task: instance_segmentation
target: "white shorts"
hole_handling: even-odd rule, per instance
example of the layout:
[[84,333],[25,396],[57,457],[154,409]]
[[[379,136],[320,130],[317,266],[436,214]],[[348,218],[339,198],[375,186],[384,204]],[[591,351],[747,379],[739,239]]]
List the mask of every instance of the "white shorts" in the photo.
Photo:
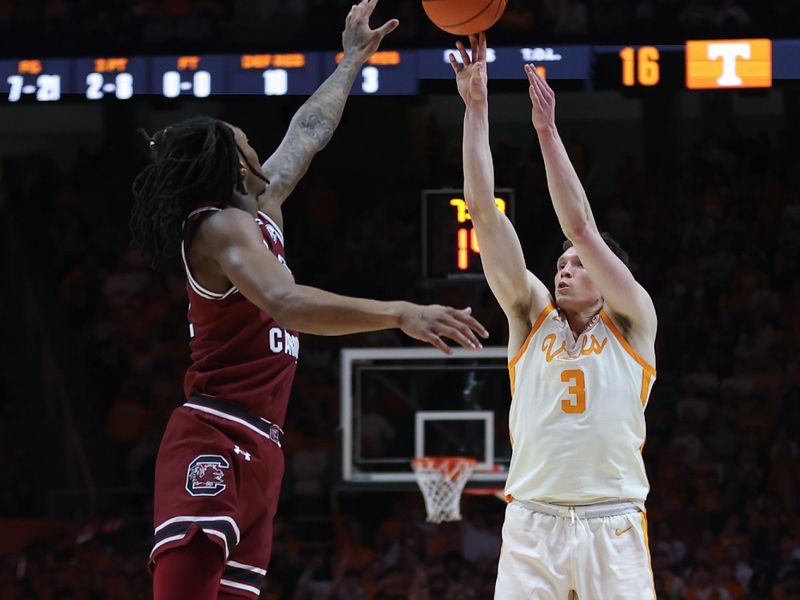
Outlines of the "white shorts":
[[623,600],[656,600],[648,544],[646,515],[635,505],[629,502],[569,508],[513,500],[507,507],[502,533],[503,543],[500,555],[495,593],[495,600]]

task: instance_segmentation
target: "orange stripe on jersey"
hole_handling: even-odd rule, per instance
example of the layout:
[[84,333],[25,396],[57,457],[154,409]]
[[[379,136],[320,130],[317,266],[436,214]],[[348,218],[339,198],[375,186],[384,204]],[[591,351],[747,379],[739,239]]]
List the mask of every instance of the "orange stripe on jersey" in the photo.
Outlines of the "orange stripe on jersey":
[[641,513],[643,533],[644,535],[644,540],[648,561],[648,567],[651,574],[651,580],[653,587],[653,598],[656,599],[657,595],[655,589],[654,577],[653,573],[652,562],[649,546],[648,526],[646,512],[642,511]]
[[631,356],[638,363],[647,371],[649,372],[652,377],[656,377],[656,369],[639,355],[625,338],[605,311],[601,308],[600,315],[605,324],[606,324],[623,347]]
[[640,399],[643,407],[645,407],[647,403],[648,397],[649,388],[652,377],[652,375],[647,369],[643,369],[642,376],[642,384],[640,394]]
[[519,360],[527,349],[533,337],[549,313],[556,309],[552,304],[548,304],[537,317],[530,332],[521,348],[510,362],[509,364],[509,368],[513,367]]
[[527,349],[533,337],[540,327],[546,318],[555,308],[552,304],[548,304],[541,312],[534,323],[532,328],[523,345],[509,363],[509,371],[511,387],[512,397],[514,393],[515,375],[515,366]]

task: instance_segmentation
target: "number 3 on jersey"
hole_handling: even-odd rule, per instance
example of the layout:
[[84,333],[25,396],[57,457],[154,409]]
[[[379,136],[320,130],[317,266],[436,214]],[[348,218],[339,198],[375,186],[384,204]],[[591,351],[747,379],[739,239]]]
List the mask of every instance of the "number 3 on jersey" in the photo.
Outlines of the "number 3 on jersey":
[[562,410],[567,413],[577,414],[585,412],[586,402],[585,380],[583,371],[577,369],[572,370],[566,370],[562,372],[561,377],[562,382],[571,384],[567,391],[571,396],[570,398],[562,399],[561,404]]

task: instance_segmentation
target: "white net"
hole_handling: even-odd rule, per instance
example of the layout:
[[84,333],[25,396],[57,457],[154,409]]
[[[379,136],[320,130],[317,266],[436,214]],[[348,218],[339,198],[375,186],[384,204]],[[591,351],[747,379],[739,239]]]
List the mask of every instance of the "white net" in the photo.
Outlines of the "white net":
[[412,464],[418,485],[422,491],[426,507],[428,522],[436,523],[461,520],[460,507],[460,498],[466,483],[477,463],[476,459],[464,457],[424,457],[413,459]]

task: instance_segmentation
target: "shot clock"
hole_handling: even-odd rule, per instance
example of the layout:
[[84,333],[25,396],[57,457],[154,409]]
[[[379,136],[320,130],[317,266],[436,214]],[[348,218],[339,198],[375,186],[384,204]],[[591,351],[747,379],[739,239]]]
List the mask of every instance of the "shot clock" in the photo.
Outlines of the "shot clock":
[[[429,280],[484,279],[479,245],[462,191],[457,189],[439,189],[437,190],[423,190],[422,195],[422,277]],[[495,200],[496,207],[513,221],[514,196],[512,189],[496,189]]]

